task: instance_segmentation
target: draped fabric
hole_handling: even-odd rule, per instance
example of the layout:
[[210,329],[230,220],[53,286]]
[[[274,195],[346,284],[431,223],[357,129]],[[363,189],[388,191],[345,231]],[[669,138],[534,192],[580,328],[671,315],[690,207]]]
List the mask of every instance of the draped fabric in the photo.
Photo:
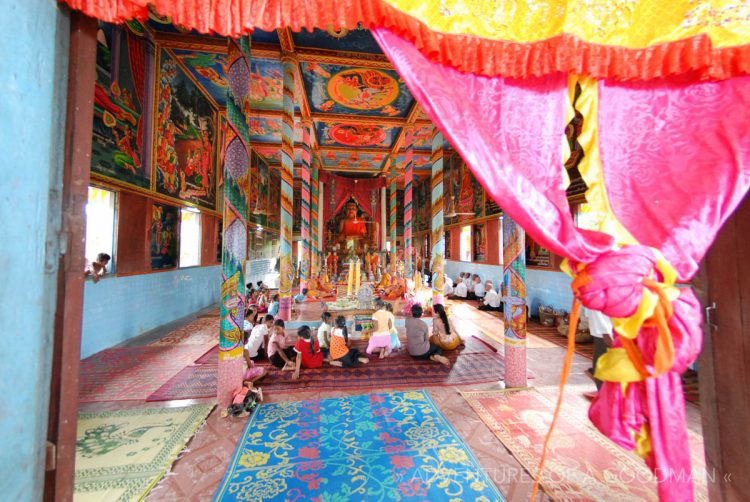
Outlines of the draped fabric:
[[[334,194],[326,194],[326,198],[335,197],[335,207],[333,208],[328,204],[324,204],[324,221],[330,221],[343,207],[345,203],[353,197],[367,216],[374,222],[380,223],[380,203],[379,194],[374,194],[378,196],[374,211],[371,203],[372,191],[374,189],[378,190],[385,185],[382,178],[370,179],[361,179],[357,180],[322,172],[320,178],[328,187],[335,186]],[[336,182],[331,184],[332,180]]]
[[590,187],[586,198],[603,213],[600,228],[608,234],[576,228],[565,199],[565,177],[562,170],[568,82],[562,74],[522,80],[466,74],[431,62],[406,40],[383,28],[373,32],[422,107],[462,156],[487,191],[537,242],[568,259],[567,269],[573,276],[574,295],[585,305],[613,317],[618,335],[617,347],[600,360],[596,373],[605,383],[590,412],[593,423],[620,445],[640,453],[658,476],[660,500],[692,500],[692,488],[680,374],[695,360],[701,348],[701,308],[692,291],[673,287],[677,278],[688,280],[725,219],[731,214],[750,186],[750,116],[746,113],[750,91],[750,78],[742,77],[720,82],[695,83],[685,78],[633,83],[599,82],[583,86],[584,131],[579,139],[586,153],[581,171]]
[[171,17],[174,23],[203,32],[237,37],[258,28],[268,31],[288,26],[297,31],[303,28],[353,28],[361,22],[368,28],[383,27],[410,41],[429,60],[467,72],[489,76],[499,75],[523,78],[558,73],[586,74],[598,78],[647,79],[692,72],[702,78],[721,79],[750,73],[750,5],[730,0],[604,0],[517,0],[502,2],[493,0],[229,0],[62,0],[73,8],[105,21],[118,23],[133,19],[146,20],[150,4],[158,14]]

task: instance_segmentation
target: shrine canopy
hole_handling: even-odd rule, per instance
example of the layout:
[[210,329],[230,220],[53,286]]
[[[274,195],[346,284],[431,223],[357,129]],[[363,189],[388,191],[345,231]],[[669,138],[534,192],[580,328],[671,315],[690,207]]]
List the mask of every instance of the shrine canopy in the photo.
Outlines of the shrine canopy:
[[479,75],[524,78],[561,72],[591,75],[596,78],[631,79],[649,79],[690,72],[699,78],[722,79],[750,73],[750,6],[747,2],[678,0],[596,0],[585,2],[573,0],[520,0],[499,3],[494,0],[271,0],[261,2],[242,0],[221,0],[210,2],[199,0],[63,0],[72,7],[104,21],[120,23],[133,19],[146,20],[151,9],[172,19],[175,24],[202,32],[237,37],[258,28],[267,31],[286,26],[295,31],[314,28],[339,30],[355,28],[361,23],[367,28],[384,28],[412,43],[428,60],[466,72]]

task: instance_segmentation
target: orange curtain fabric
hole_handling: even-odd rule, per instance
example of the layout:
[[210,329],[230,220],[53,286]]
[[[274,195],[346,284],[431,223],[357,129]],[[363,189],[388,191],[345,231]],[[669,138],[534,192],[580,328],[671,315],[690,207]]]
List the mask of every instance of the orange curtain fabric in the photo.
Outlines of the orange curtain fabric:
[[687,73],[701,79],[723,79],[750,73],[750,26],[746,21],[750,6],[730,1],[698,2],[691,0],[631,0],[618,11],[620,2],[596,0],[597,5],[587,10],[571,0],[549,0],[538,9],[532,0],[516,0],[513,10],[490,0],[296,0],[153,0],[62,0],[73,8],[105,21],[119,23],[133,19],[146,20],[150,3],[158,14],[170,17],[174,23],[204,33],[215,33],[235,37],[258,28],[269,31],[281,27],[300,29],[353,27],[361,22],[368,28],[386,28],[410,42],[431,61],[476,75],[525,78],[563,72],[620,80],[649,79]]

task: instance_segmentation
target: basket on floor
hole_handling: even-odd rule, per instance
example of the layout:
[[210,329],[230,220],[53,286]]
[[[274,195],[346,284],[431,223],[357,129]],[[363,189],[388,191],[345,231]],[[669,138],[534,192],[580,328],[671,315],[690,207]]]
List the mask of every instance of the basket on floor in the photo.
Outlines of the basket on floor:
[[548,326],[550,327],[555,325],[555,313],[553,308],[539,305],[539,315],[540,323],[544,326]]
[[[589,329],[582,329],[578,328],[576,332],[575,339],[576,343],[583,344],[592,342],[593,338],[588,330]],[[557,329],[559,334],[564,337],[568,336],[568,322],[561,322]]]

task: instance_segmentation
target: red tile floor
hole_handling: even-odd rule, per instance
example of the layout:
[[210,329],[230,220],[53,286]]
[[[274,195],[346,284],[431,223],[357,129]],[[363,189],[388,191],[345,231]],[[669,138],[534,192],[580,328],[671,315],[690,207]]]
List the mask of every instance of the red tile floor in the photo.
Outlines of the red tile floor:
[[[206,501],[211,499],[224,473],[247,419],[220,418],[218,410],[214,410],[175,463],[171,471],[148,495],[147,501]],[[519,463],[484,424],[460,395],[459,390],[491,390],[504,388],[502,382],[498,383],[457,387],[433,387],[427,389],[441,410],[470,447],[489,476],[509,501],[529,501],[533,480]],[[536,377],[528,382],[549,396],[556,396],[560,372],[565,351],[562,347],[529,334],[527,357],[528,368]],[[502,350],[503,321],[496,316],[479,311],[471,305],[452,304],[452,314],[462,336],[477,335]],[[582,419],[586,417],[588,402],[582,394],[596,389],[584,371],[592,365],[590,360],[576,353],[566,393],[566,400]],[[212,402],[212,399],[146,403],[140,402],[95,403],[82,405],[81,411],[135,407],[162,407],[181,406],[198,402]],[[273,395],[266,394],[266,402],[332,397],[356,394],[356,391]],[[160,329],[127,342],[128,346],[150,343],[189,321],[166,325]],[[319,319],[320,307],[315,303],[302,304],[295,320]],[[700,434],[700,413],[697,406],[687,403],[688,423],[690,429]],[[540,493],[536,500],[551,500],[546,494]],[[214,308],[198,314],[205,314]]]

